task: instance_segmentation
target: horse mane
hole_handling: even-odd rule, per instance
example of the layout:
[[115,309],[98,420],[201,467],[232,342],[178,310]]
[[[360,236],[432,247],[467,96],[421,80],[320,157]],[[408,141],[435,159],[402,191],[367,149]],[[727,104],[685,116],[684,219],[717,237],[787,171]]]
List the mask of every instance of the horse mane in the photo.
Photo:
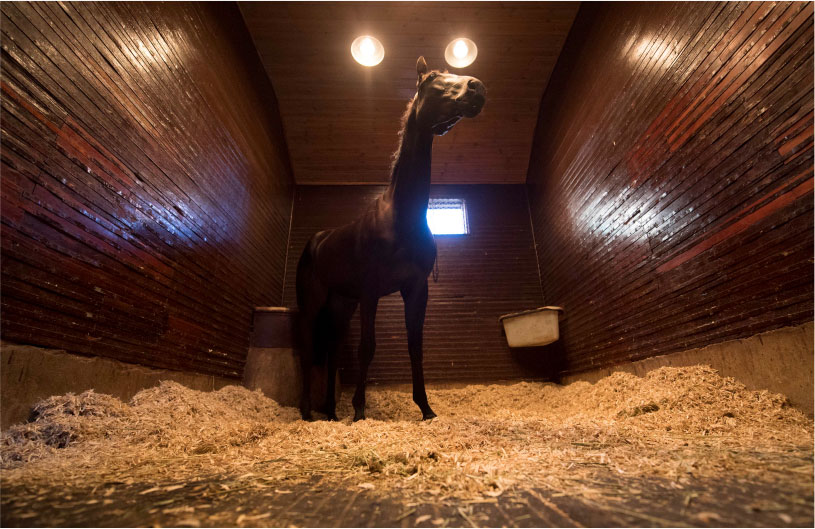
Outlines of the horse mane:
[[[415,96],[409,100],[405,111],[400,120],[400,129],[398,133],[398,142],[397,147],[392,156],[391,168],[391,178],[395,173],[403,146],[404,136],[410,117],[414,109],[416,98]],[[444,71],[438,70],[432,70],[426,74],[435,73],[440,74],[449,73],[446,69]]]
[[400,120],[400,129],[398,133],[398,142],[397,147],[392,156],[391,169],[391,178],[395,173],[400,156],[402,150],[405,132],[411,115],[413,112],[416,99],[414,96],[408,103],[405,111]]

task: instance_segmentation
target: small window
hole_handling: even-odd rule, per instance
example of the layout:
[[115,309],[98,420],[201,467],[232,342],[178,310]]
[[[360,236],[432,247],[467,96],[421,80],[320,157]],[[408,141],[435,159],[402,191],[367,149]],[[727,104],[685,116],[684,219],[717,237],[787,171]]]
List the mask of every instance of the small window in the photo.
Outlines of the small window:
[[427,213],[427,220],[429,228],[434,235],[445,235],[468,234],[469,232],[465,204],[463,200],[459,199],[442,199],[430,198]]

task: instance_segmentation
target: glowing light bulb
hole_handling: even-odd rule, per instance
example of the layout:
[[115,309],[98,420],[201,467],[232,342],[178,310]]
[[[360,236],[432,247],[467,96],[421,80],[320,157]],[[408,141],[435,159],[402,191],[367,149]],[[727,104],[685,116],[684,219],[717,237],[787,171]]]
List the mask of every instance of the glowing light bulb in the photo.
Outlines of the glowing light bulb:
[[476,58],[478,51],[474,42],[467,38],[456,38],[448,44],[444,53],[445,59],[449,65],[458,68],[462,68],[468,66],[473,63]]
[[351,46],[351,52],[354,59],[359,63],[365,66],[374,66],[380,63],[384,57],[384,48],[380,41],[374,37],[370,36],[360,36],[355,39]]
[[461,40],[457,40],[453,48],[453,53],[456,58],[461,59],[465,57],[469,53],[469,49],[465,42]]
[[375,51],[375,46],[372,40],[368,37],[365,37],[360,44],[360,52],[365,56],[372,56]]

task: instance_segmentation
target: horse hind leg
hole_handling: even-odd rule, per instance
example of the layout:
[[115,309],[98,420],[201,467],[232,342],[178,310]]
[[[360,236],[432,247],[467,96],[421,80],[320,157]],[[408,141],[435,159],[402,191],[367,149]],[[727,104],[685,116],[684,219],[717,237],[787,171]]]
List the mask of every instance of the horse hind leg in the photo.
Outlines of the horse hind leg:
[[310,392],[311,390],[311,367],[313,364],[313,348],[314,350],[313,336],[316,320],[311,314],[302,312],[299,314],[298,333],[300,337],[299,349],[301,381],[301,387],[300,410],[302,419],[306,421],[312,421]]
[[365,393],[367,374],[368,368],[375,352],[375,318],[378,302],[378,298],[374,298],[361,299],[360,308],[361,336],[358,354],[359,364],[359,376],[355,393],[352,401],[355,412],[354,421],[365,420]]
[[327,419],[331,421],[337,421],[336,410],[336,384],[337,362],[341,349],[347,335],[349,324],[357,305],[356,303],[336,295],[331,295],[328,304],[330,312],[330,338],[325,351],[326,357],[326,373],[327,377],[325,406],[322,411],[326,414]]
[[308,421],[312,420],[311,407],[311,368],[314,363],[315,348],[314,335],[316,328],[318,315],[325,302],[326,296],[325,292],[313,274],[313,253],[312,242],[310,241],[303,253],[298,264],[296,280],[297,301],[299,310],[297,321],[298,352],[300,357],[301,385],[300,411],[302,419]]

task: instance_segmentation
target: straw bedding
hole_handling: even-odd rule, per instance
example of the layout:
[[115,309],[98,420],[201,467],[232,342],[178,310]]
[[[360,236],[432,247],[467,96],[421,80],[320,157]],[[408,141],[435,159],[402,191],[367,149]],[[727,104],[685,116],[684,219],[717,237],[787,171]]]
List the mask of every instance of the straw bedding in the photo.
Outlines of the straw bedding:
[[338,410],[341,422],[302,422],[296,409],[283,407],[259,393],[235,386],[204,394],[171,382],[139,392],[129,404],[91,391],[48,398],[35,406],[31,422],[10,427],[0,438],[0,458],[4,485],[49,486],[60,485],[91,487],[112,481],[154,487],[212,476],[241,475],[246,487],[266,487],[306,480],[316,475],[343,487],[371,489],[403,498],[468,499],[496,496],[513,487],[554,487],[564,490],[599,471],[631,476],[660,476],[681,482],[690,478],[722,476],[782,481],[803,494],[811,495],[813,475],[813,423],[778,394],[746,390],[741,384],[705,366],[659,369],[642,378],[618,372],[592,385],[580,382],[567,386],[526,382],[507,385],[473,385],[458,389],[429,389],[429,400],[439,418],[423,423],[408,391],[369,387],[367,421],[351,423],[350,395],[344,394]]

